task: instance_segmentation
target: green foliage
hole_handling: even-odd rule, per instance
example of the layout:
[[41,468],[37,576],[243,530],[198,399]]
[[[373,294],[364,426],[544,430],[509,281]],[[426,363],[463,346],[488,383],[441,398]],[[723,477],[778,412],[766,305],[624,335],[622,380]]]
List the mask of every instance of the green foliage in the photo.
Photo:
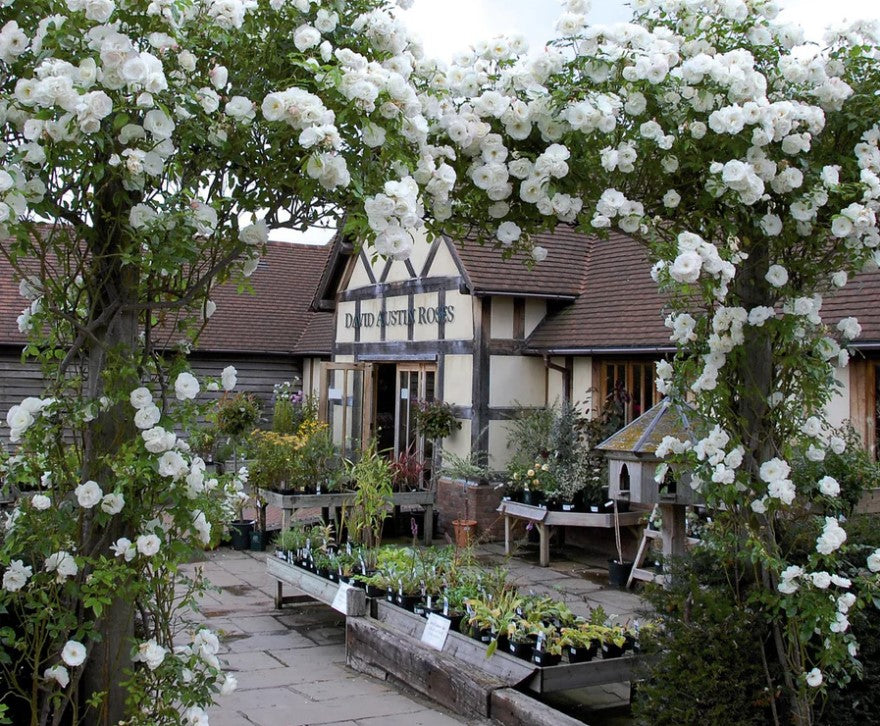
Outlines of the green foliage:
[[461,429],[462,423],[456,419],[452,405],[442,400],[418,400],[413,410],[416,430],[428,440],[442,439],[449,436],[455,431]]
[[366,547],[377,547],[381,542],[383,522],[391,508],[393,496],[393,473],[390,462],[376,451],[376,440],[372,439],[357,462],[348,462],[348,475],[355,485],[355,499],[351,506],[342,514],[348,528],[350,538]]
[[450,451],[443,451],[442,456],[443,465],[440,472],[442,476],[457,480],[481,483],[485,483],[490,480],[492,472],[487,463],[487,455],[482,452],[471,452],[466,456],[462,456]]
[[233,439],[237,439],[254,428],[261,421],[262,409],[260,401],[255,395],[247,392],[240,392],[232,394],[225,393],[217,403],[213,418],[218,432]]
[[791,477],[800,492],[812,492],[821,497],[818,487],[819,480],[826,476],[832,476],[840,485],[840,497],[826,498],[824,503],[828,512],[849,514],[867,488],[880,487],[880,465],[864,447],[859,435],[850,427],[833,432],[845,442],[847,448],[841,453],[836,453],[831,449],[826,450],[824,460],[820,461],[812,461],[802,454],[793,460]]
[[637,722],[646,726],[744,726],[749,724],[760,726],[772,722],[767,682],[762,663],[762,652],[770,634],[759,612],[740,607],[724,584],[706,584],[703,567],[692,562],[678,562],[673,565],[674,585],[670,590],[652,588],[647,595],[661,620],[661,627],[654,632],[643,647],[657,655],[644,681],[640,682],[633,703],[633,712]]

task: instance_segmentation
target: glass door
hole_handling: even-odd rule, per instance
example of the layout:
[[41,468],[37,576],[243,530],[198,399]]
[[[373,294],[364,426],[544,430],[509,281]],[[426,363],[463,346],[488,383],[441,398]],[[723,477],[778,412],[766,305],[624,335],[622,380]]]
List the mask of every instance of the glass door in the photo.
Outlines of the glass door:
[[368,363],[321,363],[321,392],[319,408],[319,418],[329,426],[335,444],[340,447],[342,456],[349,459],[357,459],[369,440],[372,418],[372,392],[373,376],[372,365]]
[[403,454],[406,458],[412,457],[421,463],[423,468],[421,480],[423,484],[431,481],[434,454],[433,441],[428,441],[417,431],[415,413],[420,402],[434,400],[436,388],[436,366],[432,363],[406,363],[397,365],[397,381],[396,388],[394,454],[398,461]]

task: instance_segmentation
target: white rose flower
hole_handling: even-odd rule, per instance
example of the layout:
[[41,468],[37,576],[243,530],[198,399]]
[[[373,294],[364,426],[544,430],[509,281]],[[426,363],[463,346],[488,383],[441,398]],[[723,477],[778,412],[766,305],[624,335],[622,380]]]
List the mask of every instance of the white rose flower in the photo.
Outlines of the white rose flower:
[[252,246],[263,245],[267,243],[268,239],[268,228],[264,219],[241,229],[239,233],[239,240],[245,244]]
[[678,255],[669,269],[671,277],[678,282],[683,283],[692,283],[698,281],[703,262],[701,256],[697,253],[693,251],[685,251]]
[[44,568],[47,572],[57,572],[57,581],[61,582],[67,577],[74,577],[78,572],[78,567],[72,555],[65,551],[60,551],[50,555],[45,561]]
[[231,673],[227,673],[222,684],[220,688],[220,695],[228,695],[235,691],[238,685],[237,680]]
[[144,662],[150,670],[154,670],[160,666],[164,660],[167,652],[166,649],[159,645],[153,638],[140,644],[138,649],[138,653],[135,657],[136,661]]
[[143,430],[150,429],[156,426],[160,420],[161,416],[161,412],[157,406],[152,403],[136,411],[134,418],[134,422],[137,428]]
[[137,551],[142,555],[148,557],[152,556],[158,553],[162,542],[156,534],[138,535],[136,542]]
[[255,117],[254,103],[247,98],[242,96],[233,96],[225,107],[225,113],[234,118],[244,121],[249,121]]
[[510,220],[502,223],[498,228],[496,235],[497,239],[504,245],[509,245],[519,239],[521,234],[521,230],[519,226]]
[[115,515],[121,512],[125,503],[123,494],[118,493],[109,493],[104,496],[101,503],[101,510],[110,515]]
[[235,367],[230,365],[223,369],[221,376],[221,381],[225,391],[230,391],[235,388],[237,381],[237,371]]
[[867,565],[868,569],[872,572],[880,572],[880,549],[877,549],[867,557]]
[[825,525],[822,533],[817,539],[816,550],[821,554],[828,555],[840,548],[847,539],[846,531],[841,527],[836,519],[832,517],[825,517]]
[[843,337],[849,340],[853,340],[857,338],[861,335],[862,330],[861,326],[858,322],[857,318],[853,317],[848,317],[840,320],[836,327]]
[[811,687],[818,687],[822,684],[823,680],[823,675],[820,669],[814,667],[805,677],[807,685]]
[[127,563],[133,560],[137,552],[135,545],[127,538],[121,537],[110,547],[116,557],[123,557]]
[[809,575],[814,586],[820,589],[827,589],[831,583],[831,575],[827,572],[822,571],[811,573]]
[[305,24],[298,27],[294,33],[294,45],[302,52],[318,45],[321,41],[321,34],[317,29],[309,25]]
[[23,588],[27,581],[33,574],[31,567],[24,565],[22,560],[12,560],[4,573],[2,583],[3,589],[9,592],[15,592]]
[[164,111],[157,109],[152,109],[146,113],[143,124],[144,129],[153,135],[153,137],[159,140],[170,138],[175,128],[175,123]]
[[24,407],[20,405],[14,405],[9,410],[6,417],[7,423],[11,429],[22,432],[28,429],[34,422],[34,416]]
[[176,440],[176,435],[171,431],[166,431],[162,426],[156,426],[153,428],[142,432],[142,438],[144,439],[146,449],[151,453],[161,453],[174,447]]
[[175,382],[175,392],[177,399],[181,401],[194,399],[199,392],[200,388],[198,381],[191,373],[185,371],[179,374]]
[[102,499],[103,493],[99,485],[94,480],[89,480],[76,487],[74,491],[80,506],[86,509],[90,509],[99,503]]
[[161,476],[176,479],[183,477],[188,473],[189,469],[186,462],[181,454],[176,451],[165,451],[160,458],[158,464],[158,471]]
[[761,218],[760,225],[763,232],[769,236],[778,236],[782,230],[783,224],[781,219],[777,214],[768,213]]
[[67,666],[72,667],[78,667],[84,663],[86,656],[86,647],[77,641],[68,640],[62,648],[61,657]]
[[47,680],[55,680],[62,688],[66,688],[69,683],[69,674],[67,668],[61,665],[56,665],[46,669],[43,674],[43,677]]
[[770,266],[764,278],[773,286],[777,288],[784,286],[788,280],[788,273],[786,269],[780,265],[776,264]]
[[31,503],[34,508],[41,511],[48,510],[51,506],[51,500],[48,496],[41,494],[36,494],[31,499]]
[[228,79],[228,71],[226,67],[221,65],[217,65],[210,70],[209,75],[211,82],[215,89],[220,90],[226,86]]
[[818,481],[819,490],[823,495],[831,497],[837,497],[840,493],[840,486],[837,480],[830,476],[825,476]]

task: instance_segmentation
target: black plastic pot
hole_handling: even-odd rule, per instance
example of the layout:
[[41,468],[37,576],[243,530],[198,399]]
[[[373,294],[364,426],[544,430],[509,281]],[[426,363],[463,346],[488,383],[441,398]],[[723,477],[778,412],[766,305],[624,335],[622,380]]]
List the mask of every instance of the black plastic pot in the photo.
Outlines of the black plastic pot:
[[614,559],[609,559],[609,584],[619,587],[625,587],[633,566],[633,561],[625,561],[621,563]]
[[250,551],[265,551],[267,542],[267,533],[255,530],[251,530],[249,538]]
[[232,545],[234,550],[242,551],[248,549],[250,544],[250,537],[255,525],[254,520],[235,520],[229,524],[232,541]]
[[421,595],[408,595],[404,594],[402,595],[398,593],[395,597],[395,604],[404,609],[410,611],[414,611],[414,609],[421,599]]
[[566,648],[566,652],[569,662],[572,663],[589,662],[597,655],[600,645],[599,641],[593,641],[589,647],[576,647],[570,646]]
[[561,655],[551,654],[544,651],[535,650],[533,653],[532,662],[539,667],[546,667],[558,665],[561,661]]
[[508,641],[507,648],[508,652],[517,657],[527,661],[531,661],[534,649],[534,644],[530,641],[527,640],[522,642],[512,641]]
[[611,642],[602,645],[602,659],[608,659],[620,657],[625,653],[625,646],[617,646],[615,643]]
[[450,621],[450,630],[452,631],[461,632],[463,617],[464,619],[464,615],[460,613],[451,613],[447,615],[443,615],[441,610],[439,614]]

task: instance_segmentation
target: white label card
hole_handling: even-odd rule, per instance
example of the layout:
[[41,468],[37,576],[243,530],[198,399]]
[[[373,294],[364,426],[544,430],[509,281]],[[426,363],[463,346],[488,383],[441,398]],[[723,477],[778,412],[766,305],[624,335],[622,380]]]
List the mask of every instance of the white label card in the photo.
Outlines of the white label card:
[[347,583],[340,582],[339,587],[331,604],[332,608],[343,614],[347,614],[348,595],[347,594],[349,590],[353,589],[353,586]]
[[333,400],[342,400],[342,390],[339,388],[328,388],[328,399]]
[[428,646],[437,650],[442,651],[446,641],[450,627],[451,621],[432,612],[429,616],[421,638],[421,642]]
[[401,400],[408,400],[410,396],[410,392],[408,388],[401,388],[400,393]]

